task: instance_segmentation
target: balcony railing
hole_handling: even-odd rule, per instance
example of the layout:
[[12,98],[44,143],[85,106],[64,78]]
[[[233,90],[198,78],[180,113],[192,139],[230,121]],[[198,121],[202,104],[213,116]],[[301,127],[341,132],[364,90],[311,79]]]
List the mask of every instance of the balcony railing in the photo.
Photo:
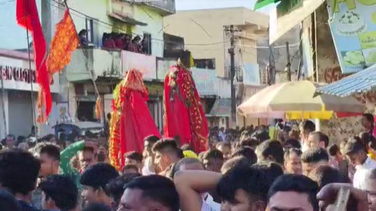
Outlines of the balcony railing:
[[92,79],[96,80],[99,78],[103,78],[122,79],[127,71],[131,69],[136,69],[142,72],[144,80],[152,80],[157,79],[157,65],[155,56],[118,49],[92,48],[87,47],[85,48],[79,48],[72,53],[71,61],[65,68],[67,74],[66,79],[71,82],[78,82]]
[[99,77],[115,78],[119,78],[123,77],[124,73],[121,66],[121,51],[113,51],[105,50],[98,48],[79,48],[73,52],[70,63],[66,66],[67,80],[71,82],[78,81],[83,81],[91,79],[91,73],[93,76],[95,80]]
[[131,3],[138,4],[142,4],[152,7],[161,11],[163,15],[168,15],[176,13],[175,0],[121,0]]

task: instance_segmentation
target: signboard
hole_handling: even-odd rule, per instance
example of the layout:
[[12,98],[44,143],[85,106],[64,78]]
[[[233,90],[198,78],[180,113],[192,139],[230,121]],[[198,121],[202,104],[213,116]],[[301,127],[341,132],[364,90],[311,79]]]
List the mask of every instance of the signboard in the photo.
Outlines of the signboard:
[[149,98],[154,97],[159,97],[163,96],[164,86],[165,85],[161,82],[162,83],[157,83],[153,82],[155,83],[145,83],[146,86],[148,90],[149,94]]
[[69,112],[69,106],[68,102],[60,102],[58,105],[59,113],[59,117],[58,122],[61,123],[72,123],[73,121],[74,120],[70,117]]
[[127,71],[131,69],[135,69],[140,71],[144,74],[143,75],[144,80],[151,80],[156,79],[157,75],[157,71],[156,58],[155,56],[147,55],[127,51],[123,51],[121,52],[122,62],[122,66],[124,71]]
[[329,22],[333,39],[340,64],[342,72],[345,74],[357,72],[376,63],[376,1],[363,0],[353,1],[342,1],[328,0],[331,6],[327,8],[331,18]]
[[218,98],[215,102],[212,108],[212,109],[209,114],[211,116],[230,116],[231,114],[231,99],[227,98]]
[[330,120],[324,120],[320,121],[320,130],[324,133],[328,135],[332,143],[334,143],[339,144],[340,142],[348,139],[348,137],[352,137],[357,135],[364,131],[363,126],[359,123],[361,122],[360,117],[348,117],[346,118],[334,118]]
[[209,95],[216,95],[217,93],[215,88],[215,84],[217,80],[216,74],[216,70],[208,69],[195,68],[191,68],[192,75],[198,92],[200,96]]
[[261,84],[260,81],[260,76],[259,65],[257,64],[252,64],[244,63],[243,66],[243,83],[246,85],[256,85],[256,86]]
[[[34,62],[31,63],[31,69],[29,69],[29,62],[25,60],[9,58],[7,57],[0,57],[0,76],[3,81],[4,89],[18,90],[29,91],[39,91],[39,86],[36,82],[36,74]],[[59,74],[54,74],[53,79],[54,83],[50,85],[51,93],[59,93]]]
[[310,29],[308,28],[303,28],[303,32],[301,37],[302,41],[303,49],[303,70],[301,74],[302,78],[314,76],[314,71],[313,56],[311,48],[312,45],[310,37]]

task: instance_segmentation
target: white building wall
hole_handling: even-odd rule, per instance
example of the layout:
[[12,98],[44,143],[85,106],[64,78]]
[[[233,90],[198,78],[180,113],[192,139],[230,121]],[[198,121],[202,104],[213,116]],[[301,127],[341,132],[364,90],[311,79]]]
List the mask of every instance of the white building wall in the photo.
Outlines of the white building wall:
[[[113,27],[111,18],[107,15],[110,5],[108,0],[71,0],[67,1],[69,8],[80,12],[83,14],[79,14],[73,10],[71,13],[77,32],[81,31],[83,29],[87,29],[91,34],[90,30],[92,30],[94,40],[90,41],[96,46],[102,46],[102,39],[103,33],[110,33],[113,31]],[[93,17],[93,28],[90,27],[90,18],[88,17]]]
[[133,27],[132,31],[133,33],[139,35],[142,39],[143,33],[147,33],[151,34],[152,40],[152,55],[158,57],[163,57],[164,50],[163,33],[163,17],[159,13],[154,10],[148,8],[148,7],[138,5],[140,6],[134,6],[134,18],[137,20],[149,24],[146,26],[137,26]]

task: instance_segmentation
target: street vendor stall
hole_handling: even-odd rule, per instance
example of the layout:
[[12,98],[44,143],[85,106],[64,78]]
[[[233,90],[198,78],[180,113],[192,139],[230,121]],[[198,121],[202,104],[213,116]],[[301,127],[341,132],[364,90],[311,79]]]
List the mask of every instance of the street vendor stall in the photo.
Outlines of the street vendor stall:
[[[238,112],[245,116],[263,116],[269,118],[279,118],[292,120],[313,119],[327,120],[336,117],[344,117],[362,114],[366,109],[364,105],[351,96],[343,98],[324,94],[314,97],[316,89],[323,84],[315,83],[308,81],[296,81],[294,82],[275,84],[265,88],[251,97],[238,107]],[[274,139],[279,132],[272,132]]]
[[310,82],[311,81],[294,81],[296,82],[291,82],[276,84],[265,88],[247,100],[238,107],[238,112],[245,116],[267,116],[271,118],[302,119],[330,119],[333,115],[342,116],[347,116],[353,114],[359,114],[365,112],[365,106],[352,97],[343,98],[324,94],[319,96],[314,97],[317,88],[323,85],[322,84]]

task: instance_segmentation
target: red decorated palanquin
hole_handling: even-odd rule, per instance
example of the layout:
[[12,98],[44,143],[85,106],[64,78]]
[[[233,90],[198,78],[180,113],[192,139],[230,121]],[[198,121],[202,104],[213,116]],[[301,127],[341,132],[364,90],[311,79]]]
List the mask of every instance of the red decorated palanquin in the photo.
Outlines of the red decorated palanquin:
[[161,137],[156,125],[151,115],[147,104],[149,92],[143,82],[142,72],[132,69],[126,73],[125,77],[115,89],[111,115],[110,128],[109,153],[111,164],[120,170],[124,165],[124,155],[126,152],[133,151],[142,152],[144,147],[144,138],[150,135],[154,135]]
[[197,153],[207,150],[208,144],[208,126],[204,111],[201,104],[200,100],[191,72],[180,64],[171,67],[165,78],[164,89],[164,136],[179,139],[180,145],[189,144],[194,148]]

